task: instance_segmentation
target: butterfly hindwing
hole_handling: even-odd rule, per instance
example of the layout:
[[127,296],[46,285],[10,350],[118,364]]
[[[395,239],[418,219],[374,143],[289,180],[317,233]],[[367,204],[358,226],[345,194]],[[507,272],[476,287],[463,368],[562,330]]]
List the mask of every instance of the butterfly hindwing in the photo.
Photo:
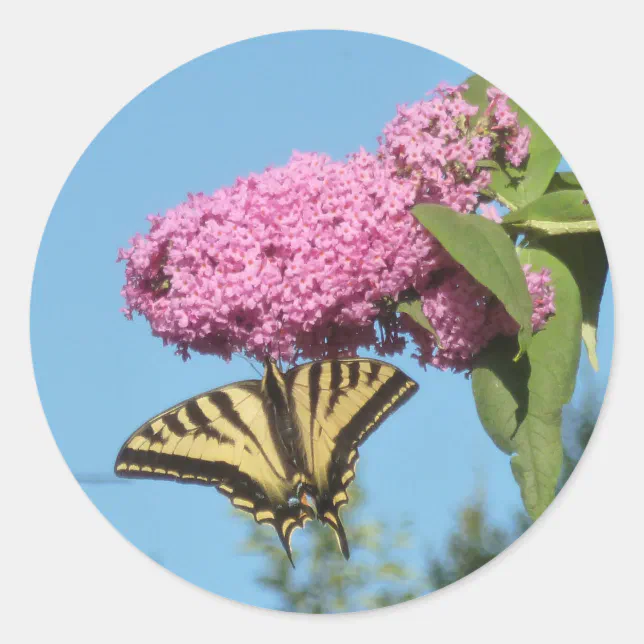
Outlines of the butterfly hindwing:
[[348,543],[339,516],[339,508],[348,502],[347,488],[355,476],[355,470],[358,459],[358,448],[385,419],[417,391],[418,385],[397,368],[381,361],[368,359],[336,359],[313,363],[294,368],[285,375],[292,401],[293,413],[301,433],[310,477],[311,492],[315,495],[318,518],[333,528],[344,556],[349,557]]
[[116,460],[115,472],[118,476],[169,480],[215,486],[235,507],[252,514],[257,522],[272,524],[291,560],[290,539],[294,528],[303,526],[310,517],[308,509],[288,502],[297,495],[299,480],[296,470],[283,458],[266,410],[267,402],[262,394],[259,380],[231,384],[205,393],[178,404],[145,423],[124,444]]

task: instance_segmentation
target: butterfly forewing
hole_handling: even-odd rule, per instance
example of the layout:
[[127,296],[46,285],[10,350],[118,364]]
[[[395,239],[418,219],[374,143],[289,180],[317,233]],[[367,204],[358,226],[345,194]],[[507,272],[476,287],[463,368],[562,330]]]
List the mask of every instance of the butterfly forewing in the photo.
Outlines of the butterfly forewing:
[[209,391],[172,407],[144,424],[124,444],[116,460],[115,471],[118,476],[170,480],[214,486],[238,508],[252,514],[257,522],[274,525],[290,559],[290,537],[294,529],[302,526],[308,517],[300,508],[289,504],[289,500],[296,496],[300,477],[293,466],[283,459],[269,424],[270,415],[266,413],[267,402],[262,394],[259,381],[244,381]]

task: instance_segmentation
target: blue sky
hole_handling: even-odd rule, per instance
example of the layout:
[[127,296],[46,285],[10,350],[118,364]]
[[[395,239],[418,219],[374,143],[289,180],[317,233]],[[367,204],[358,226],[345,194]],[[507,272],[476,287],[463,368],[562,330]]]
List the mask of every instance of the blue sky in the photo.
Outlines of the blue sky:
[[[325,152],[338,159],[362,145],[372,151],[383,125],[395,114],[395,104],[419,100],[440,81],[461,82],[471,73],[467,69],[422,48],[387,38],[346,32],[298,32],[255,39],[223,48],[187,64],[152,85],[117,114],[88,147],[62,189],[46,229],[37,262],[32,299],[32,343],[36,376],[45,413],[62,453],[73,473],[111,475],[115,457],[124,439],[146,419],[178,401],[217,386],[257,376],[248,363],[239,357],[228,364],[216,358],[196,355],[186,364],[152,335],[144,319],[127,322],[120,312],[124,265],[115,263],[116,253],[135,232],[147,230],[146,214],[163,212],[183,200],[188,192],[211,192],[243,175],[287,162],[292,149]],[[392,361],[420,383],[420,392],[377,431],[362,448],[357,478],[367,493],[367,513],[379,520],[414,519],[418,548],[405,555],[411,565],[422,565],[428,544],[440,551],[461,506],[484,484],[492,518],[506,526],[521,504],[506,456],[496,449],[478,422],[469,383],[463,376],[422,370],[407,355]],[[212,489],[161,482],[138,481],[115,485],[84,484],[84,489],[99,509],[134,544],[186,579],[227,597],[261,606],[275,606],[273,597],[254,582],[263,565],[260,557],[240,554],[239,544],[248,534],[248,520],[232,518],[229,501]],[[613,295],[609,285],[601,308],[599,342],[600,374],[592,374],[584,351],[580,371],[603,394],[606,384],[613,340]],[[299,530],[293,540],[294,550],[308,537]],[[385,479],[381,474],[385,465],[392,474]]]

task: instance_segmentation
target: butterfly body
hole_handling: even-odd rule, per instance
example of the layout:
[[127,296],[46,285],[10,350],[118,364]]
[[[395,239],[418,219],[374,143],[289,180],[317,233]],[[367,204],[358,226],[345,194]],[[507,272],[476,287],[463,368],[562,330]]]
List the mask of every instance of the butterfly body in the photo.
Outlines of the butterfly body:
[[[143,424],[123,445],[116,460],[115,473],[119,476],[171,480],[214,486],[238,508],[252,514],[258,523],[269,523],[274,527],[292,564],[290,541],[293,531],[316,517],[334,530],[342,553],[348,559],[349,547],[339,515],[339,508],[348,502],[347,488],[355,476],[359,447],[384,419],[419,389],[417,384],[396,367],[377,360],[351,358],[319,361],[302,365],[282,373],[272,359],[266,359],[263,380],[242,381],[206,392],[172,407]],[[307,502],[307,495],[314,499],[315,511]]]
[[306,465],[300,442],[296,424],[291,408],[292,404],[283,375],[273,360],[266,358],[265,363],[265,372],[262,380],[261,390],[265,400],[265,408],[270,427],[274,428],[285,457],[286,461],[294,465],[298,470],[302,470]]

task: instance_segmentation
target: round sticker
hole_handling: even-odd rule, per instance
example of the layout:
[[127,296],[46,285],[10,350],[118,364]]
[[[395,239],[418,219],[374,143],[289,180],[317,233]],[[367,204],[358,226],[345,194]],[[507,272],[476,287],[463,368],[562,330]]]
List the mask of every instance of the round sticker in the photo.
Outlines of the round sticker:
[[580,182],[554,144],[529,114],[485,78],[428,50],[383,37],[351,32],[305,31],[256,38],[213,51],[168,74],[131,101],[101,131],[73,169],[53,209],[38,256],[32,296],[32,347],[39,391],[52,432],[74,476],[101,512],[140,550],[186,580],[225,597],[256,606],[308,613],[350,612],[392,605],[445,587],[488,563],[541,517],[566,482],[590,438],[605,391],[611,358],[613,309],[607,259],[595,215]]

